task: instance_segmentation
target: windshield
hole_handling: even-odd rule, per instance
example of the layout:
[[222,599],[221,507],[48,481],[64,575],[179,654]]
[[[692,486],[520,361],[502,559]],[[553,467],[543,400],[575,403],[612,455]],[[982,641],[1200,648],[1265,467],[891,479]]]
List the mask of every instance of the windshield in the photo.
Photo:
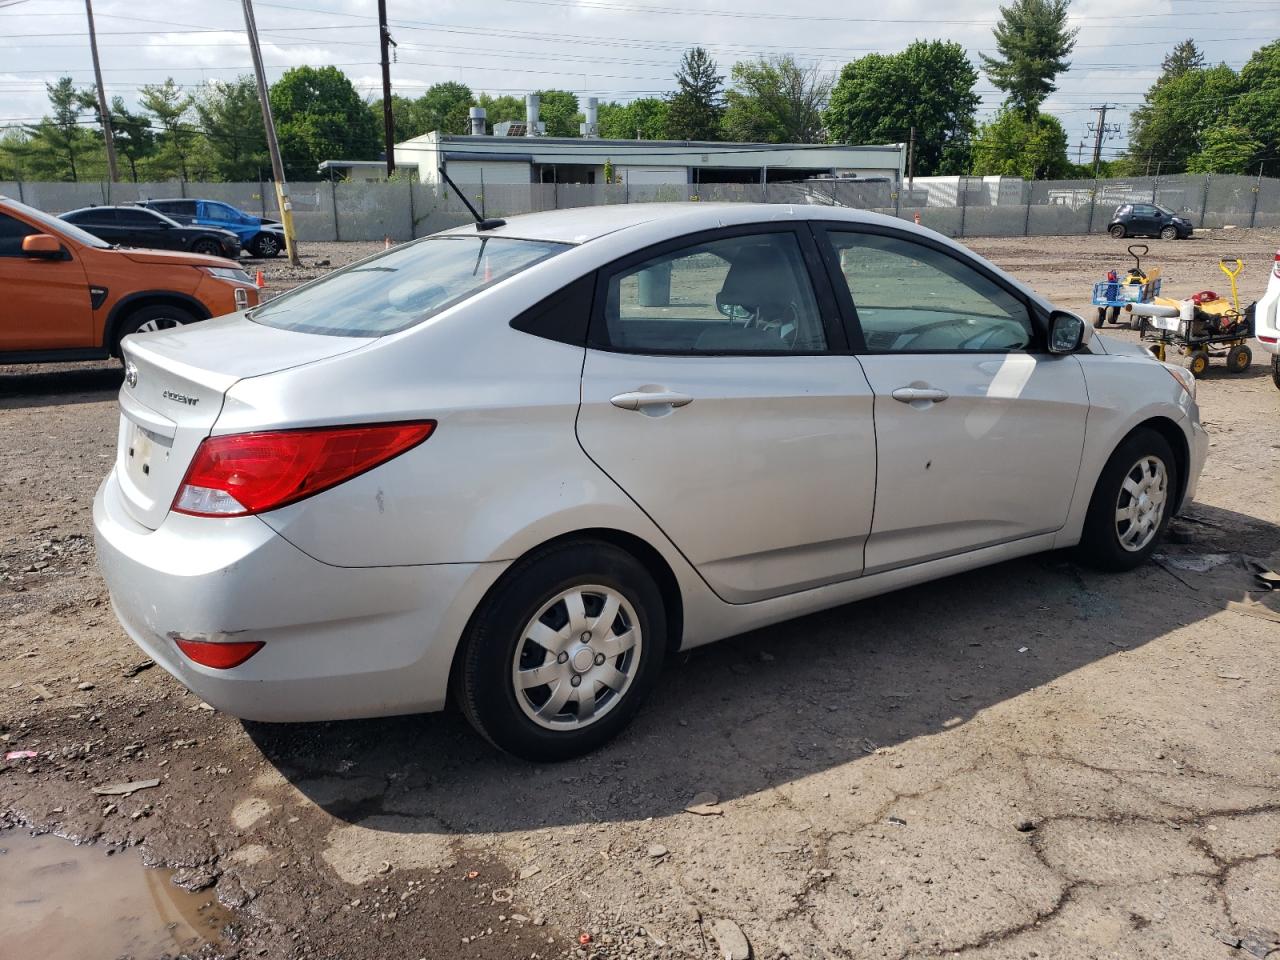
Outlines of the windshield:
[[272,301],[249,314],[250,320],[277,328],[315,334],[363,337],[379,337],[406,329],[496,283],[569,248],[568,244],[497,237],[450,236],[422,240],[352,265]]
[[1163,206],[1157,205],[1156,208],[1157,211],[1165,216],[1172,217],[1177,216],[1174,212]]
[[18,203],[14,205],[24,217],[43,228],[52,235],[66,237],[86,246],[102,249],[109,249],[112,245],[67,221],[54,217],[27,205]]

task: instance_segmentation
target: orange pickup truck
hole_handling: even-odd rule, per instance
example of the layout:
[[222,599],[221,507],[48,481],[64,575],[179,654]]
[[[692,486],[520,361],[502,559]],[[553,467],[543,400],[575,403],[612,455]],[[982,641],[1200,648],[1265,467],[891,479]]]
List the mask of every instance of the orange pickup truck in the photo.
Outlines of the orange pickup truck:
[[258,291],[245,272],[229,260],[205,255],[115,247],[69,223],[0,195],[0,364],[98,359],[119,355],[119,341],[128,334],[172,327],[244,309],[258,303]]

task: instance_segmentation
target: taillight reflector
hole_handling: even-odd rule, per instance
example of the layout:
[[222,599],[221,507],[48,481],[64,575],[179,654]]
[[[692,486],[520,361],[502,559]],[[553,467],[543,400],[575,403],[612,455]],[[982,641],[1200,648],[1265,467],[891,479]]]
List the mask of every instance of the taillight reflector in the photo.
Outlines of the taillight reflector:
[[1275,257],[1273,269],[1273,272],[1276,277],[1280,278],[1280,250],[1278,250]]
[[1272,344],[1276,344],[1278,341],[1276,337],[1258,336],[1257,339],[1263,343]]
[[197,664],[216,669],[229,669],[241,665],[259,651],[265,645],[262,641],[244,642],[216,642],[192,640],[174,636],[174,642],[184,655]]
[[208,437],[200,444],[171,507],[176,512],[195,516],[222,517],[246,516],[272,510],[317,494],[382,464],[426,440],[434,430],[436,421],[412,421],[399,423],[299,429]]

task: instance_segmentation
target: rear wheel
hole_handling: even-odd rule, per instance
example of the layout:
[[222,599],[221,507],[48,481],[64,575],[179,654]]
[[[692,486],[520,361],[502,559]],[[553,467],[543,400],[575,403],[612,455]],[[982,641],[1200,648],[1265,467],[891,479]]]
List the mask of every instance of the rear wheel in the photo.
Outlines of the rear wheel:
[[1160,231],[1159,236],[1161,240],[1170,241],[1178,239],[1178,231],[1176,227],[1171,225],[1165,225]]
[[1109,232],[1112,237],[1118,239],[1123,239],[1126,235],[1126,229],[1124,225],[1116,223],[1109,228]]
[[453,677],[453,693],[471,724],[494,745],[521,758],[537,761],[563,760],[591,751],[611,739],[630,721],[659,674],[667,643],[665,615],[661,593],[644,566],[624,550],[600,541],[584,541],[552,545],[519,562],[479,608],[461,646]]
[[140,307],[128,315],[117,330],[113,353],[120,356],[120,341],[126,336],[136,333],[146,333],[175,328],[195,322],[199,319],[187,309],[167,304]]
[[1238,344],[1230,349],[1227,356],[1227,368],[1230,373],[1237,374],[1247,371],[1252,361],[1252,351],[1246,344]]
[[1103,328],[1106,319],[1107,311],[1107,307],[1099,307],[1094,322],[1094,328]]
[[222,246],[216,241],[211,239],[202,239],[196,241],[192,247],[192,252],[199,254],[213,256],[223,256]]
[[251,251],[255,257],[264,258],[273,258],[279,255],[281,248],[281,244],[278,238],[270,234],[261,233],[252,241]]
[[1120,307],[1108,307],[1107,314],[1107,322],[1111,324],[1115,324],[1119,322],[1120,312]]
[[1198,379],[1204,377],[1208,370],[1210,361],[1209,353],[1205,350],[1201,349],[1192,352],[1189,357],[1188,366],[1193,376]]
[[1120,571],[1134,568],[1147,560],[1156,547],[1170,520],[1178,484],[1177,465],[1168,442],[1155,431],[1143,428],[1128,436],[1113,454],[1099,476],[1087,515],[1079,551],[1083,561],[1101,569]]
[[1272,374],[1273,382],[1278,389],[1280,389],[1280,356],[1274,356],[1272,362]]

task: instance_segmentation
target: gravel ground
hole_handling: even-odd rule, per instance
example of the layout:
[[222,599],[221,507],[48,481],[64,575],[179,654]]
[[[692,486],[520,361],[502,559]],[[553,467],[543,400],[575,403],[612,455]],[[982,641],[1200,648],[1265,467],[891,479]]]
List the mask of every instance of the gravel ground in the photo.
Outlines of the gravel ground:
[[[1097,575],[1056,554],[1015,561],[772,627],[678,658],[634,726],[591,758],[536,768],[492,753],[455,714],[300,726],[250,725],[208,709],[140,655],[116,625],[92,560],[91,495],[112,460],[120,373],[114,364],[0,369],[0,744],[40,752],[39,758],[0,763],[0,824],[105,844],[140,844],[149,862],[177,867],[176,882],[212,891],[236,916],[220,949],[226,956],[347,958],[720,957],[735,926],[760,957],[1209,958],[1268,955],[1280,937],[1280,624],[1256,605],[1243,555],[1280,560],[1280,397],[1261,363],[1233,378],[1216,362],[1199,393],[1214,443],[1196,503],[1173,527],[1162,561],[1122,576]],[[1124,268],[1123,243],[1095,237],[980,240],[970,245],[1068,307],[1085,308],[1090,283],[1111,266]],[[1170,292],[1222,286],[1217,255],[1246,258],[1245,296],[1260,296],[1280,234],[1237,231],[1179,244],[1151,243]],[[266,263],[268,289],[280,289],[377,249],[377,244],[307,244],[303,271]],[[156,777],[161,785],[125,798],[95,797],[91,786]],[[683,809],[702,791],[719,800],[702,816]]]

